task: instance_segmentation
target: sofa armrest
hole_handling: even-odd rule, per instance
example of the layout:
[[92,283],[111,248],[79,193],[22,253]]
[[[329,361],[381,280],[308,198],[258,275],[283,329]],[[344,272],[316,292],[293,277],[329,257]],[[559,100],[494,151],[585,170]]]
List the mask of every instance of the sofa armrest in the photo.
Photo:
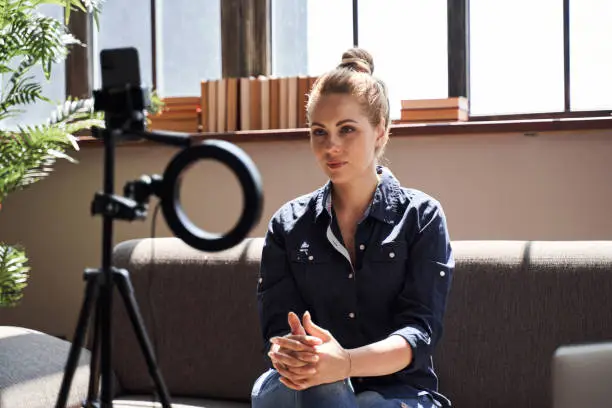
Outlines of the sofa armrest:
[[[0,408],[47,408],[55,406],[62,380],[71,343],[41,332],[34,330],[10,326],[0,326]],[[67,407],[80,407],[82,402],[86,398],[89,380],[89,370],[90,352],[84,348],[80,354],[79,362],[71,385]]]
[[571,407],[582,406],[586,407],[609,406],[612,396],[612,390],[610,386],[610,379],[612,375],[612,342],[593,342],[589,343],[566,344],[556,349],[552,361],[552,377],[553,407]]

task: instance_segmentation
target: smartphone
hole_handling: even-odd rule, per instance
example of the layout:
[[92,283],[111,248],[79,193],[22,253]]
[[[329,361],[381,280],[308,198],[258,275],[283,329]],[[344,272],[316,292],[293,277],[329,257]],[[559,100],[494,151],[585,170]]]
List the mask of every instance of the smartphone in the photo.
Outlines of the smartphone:
[[100,52],[102,86],[104,89],[123,88],[127,85],[131,85],[136,87],[140,87],[141,83],[138,51],[133,47],[127,47],[125,48],[105,49]]

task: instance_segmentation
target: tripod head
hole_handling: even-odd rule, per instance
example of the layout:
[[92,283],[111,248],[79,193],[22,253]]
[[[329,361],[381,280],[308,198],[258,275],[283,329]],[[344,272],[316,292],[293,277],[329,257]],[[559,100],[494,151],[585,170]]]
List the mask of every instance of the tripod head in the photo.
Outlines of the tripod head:
[[[109,173],[105,183],[105,191],[96,193],[91,209],[92,214],[100,214],[106,217],[131,221],[146,219],[149,197],[154,195],[160,199],[162,211],[169,227],[176,236],[192,247],[206,251],[218,251],[238,245],[260,220],[263,198],[260,175],[255,165],[243,150],[229,142],[218,140],[209,140],[195,144],[188,133],[164,131],[147,131],[145,110],[151,105],[151,93],[149,89],[141,86],[138,53],[134,47],[101,50],[102,89],[94,91],[94,110],[105,112],[105,128],[92,128],[92,136],[104,140],[106,155],[105,166]],[[197,227],[189,219],[183,210],[180,200],[180,186],[184,170],[203,158],[222,162],[235,174],[241,186],[243,195],[243,212],[234,227],[224,235],[211,233]],[[113,194],[111,171],[114,164],[114,146],[116,140],[140,140],[144,139],[183,148],[173,157],[162,175],[144,175],[137,180],[129,182],[124,186],[124,198]]]

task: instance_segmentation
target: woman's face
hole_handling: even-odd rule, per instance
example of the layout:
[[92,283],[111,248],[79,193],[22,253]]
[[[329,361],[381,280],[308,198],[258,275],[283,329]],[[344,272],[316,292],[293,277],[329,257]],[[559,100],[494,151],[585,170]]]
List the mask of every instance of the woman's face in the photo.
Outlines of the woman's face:
[[332,94],[321,96],[311,111],[310,140],[312,149],[319,164],[331,181],[337,184],[350,181],[365,174],[369,171],[374,171],[376,163],[376,152],[383,140],[384,130],[382,124],[375,127],[371,125],[357,100],[352,95],[338,94]]

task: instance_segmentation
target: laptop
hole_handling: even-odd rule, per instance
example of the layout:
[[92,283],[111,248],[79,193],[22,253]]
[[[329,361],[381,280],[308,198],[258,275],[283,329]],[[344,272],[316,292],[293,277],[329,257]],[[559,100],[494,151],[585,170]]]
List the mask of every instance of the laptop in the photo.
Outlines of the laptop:
[[581,344],[562,346],[555,351],[552,361],[552,384],[553,408],[576,408],[587,407],[599,408],[612,407],[612,342],[604,343]]

